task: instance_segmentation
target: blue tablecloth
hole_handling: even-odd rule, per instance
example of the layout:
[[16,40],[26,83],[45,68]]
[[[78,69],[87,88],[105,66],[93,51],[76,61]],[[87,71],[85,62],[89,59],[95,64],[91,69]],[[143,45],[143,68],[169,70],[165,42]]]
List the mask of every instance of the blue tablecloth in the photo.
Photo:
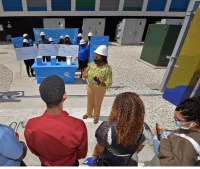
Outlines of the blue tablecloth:
[[72,62],[72,65],[66,65],[66,62],[57,62],[57,64],[55,65],[51,65],[51,62],[45,62],[40,66],[38,66],[37,63],[34,63],[32,67],[34,70],[36,75],[37,83],[39,84],[47,77],[52,75],[56,75],[60,77],[64,80],[65,84],[68,83],[74,83],[74,79],[75,73],[77,69],[77,65],[76,62]]

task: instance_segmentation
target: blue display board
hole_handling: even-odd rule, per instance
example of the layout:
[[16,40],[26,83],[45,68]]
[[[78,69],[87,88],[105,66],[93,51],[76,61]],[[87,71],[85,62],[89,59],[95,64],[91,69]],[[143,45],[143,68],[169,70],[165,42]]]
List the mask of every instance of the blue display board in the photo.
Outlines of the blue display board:
[[45,33],[45,36],[47,39],[51,37],[54,39],[54,42],[52,43],[57,44],[59,42],[60,36],[66,37],[65,36],[65,35],[69,35],[71,41],[74,46],[76,43],[77,38],[78,34],[78,28],[57,28],[59,29],[53,28],[33,28],[33,30],[35,38],[35,42],[37,43],[38,41],[41,37],[40,38],[40,33],[43,32]]
[[22,47],[24,38],[22,37],[14,37],[16,38],[12,38],[12,41],[14,48],[21,48]]
[[72,65],[66,65],[66,62],[57,62],[56,65],[51,65],[51,62],[45,62],[40,65],[37,65],[37,63],[34,63],[32,67],[34,70],[36,75],[37,83],[39,84],[47,77],[52,75],[56,75],[63,79],[65,83],[65,84],[70,83],[74,83],[74,78],[77,67],[77,66],[76,62],[72,62]]
[[108,48],[109,40],[109,36],[93,36],[91,37],[90,48],[90,62],[94,62],[93,61],[94,52],[98,46],[102,45],[106,45]]

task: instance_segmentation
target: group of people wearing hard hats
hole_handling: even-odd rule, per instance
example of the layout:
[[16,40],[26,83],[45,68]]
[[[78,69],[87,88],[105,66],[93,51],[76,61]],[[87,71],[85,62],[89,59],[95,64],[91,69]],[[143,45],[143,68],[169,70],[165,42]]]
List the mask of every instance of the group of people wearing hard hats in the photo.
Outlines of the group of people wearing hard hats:
[[[89,32],[88,35],[88,41],[85,41],[81,33],[78,34],[77,39],[77,45],[79,45],[78,62],[79,66],[78,70],[79,68],[81,71],[81,76],[80,76],[82,79],[82,73],[84,69],[85,68],[86,68],[89,61],[90,47],[90,42],[91,36],[93,36],[92,32]],[[31,76],[35,77],[34,72],[33,74],[33,69],[31,68],[34,63],[35,60],[33,59],[27,59],[29,60],[24,60],[25,65],[26,65],[27,74],[30,78]],[[48,40],[45,36],[45,33],[43,32],[40,33],[41,38],[38,40],[37,45],[38,47],[38,44],[52,44],[54,40],[53,39],[51,36]],[[33,40],[29,38],[29,35],[25,33],[23,36],[24,38],[22,47],[28,47],[33,46]],[[65,38],[64,36],[60,36],[60,38],[58,44],[63,44],[72,45],[69,35],[65,35]],[[62,61],[64,62],[66,61],[66,57],[58,56],[57,59],[60,63]],[[50,60],[50,56],[43,56],[43,62],[47,61],[48,63]]]

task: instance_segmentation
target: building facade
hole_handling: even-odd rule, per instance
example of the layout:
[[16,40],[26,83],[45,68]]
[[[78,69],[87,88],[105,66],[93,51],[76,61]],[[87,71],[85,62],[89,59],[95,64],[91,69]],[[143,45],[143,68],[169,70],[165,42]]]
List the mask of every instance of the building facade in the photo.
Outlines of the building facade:
[[12,37],[16,37],[21,36],[25,33],[28,33],[32,39],[34,39],[33,28],[44,28],[44,19],[51,18],[59,19],[60,18],[64,19],[65,23],[60,25],[61,27],[70,28],[79,28],[79,32],[82,32],[82,26],[83,18],[106,18],[105,29],[104,34],[110,36],[110,41],[113,41],[115,38],[115,32],[117,24],[124,18],[146,18],[147,20],[146,28],[144,32],[144,36],[148,25],[159,21],[164,18],[174,18],[181,19],[185,17],[187,8],[189,4],[190,0],[0,0],[0,40],[2,41],[6,40],[6,35],[12,35]]

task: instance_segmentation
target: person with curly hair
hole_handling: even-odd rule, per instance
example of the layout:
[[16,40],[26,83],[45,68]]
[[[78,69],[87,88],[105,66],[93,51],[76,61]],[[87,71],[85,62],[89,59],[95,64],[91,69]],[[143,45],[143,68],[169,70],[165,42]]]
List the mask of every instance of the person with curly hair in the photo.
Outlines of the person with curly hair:
[[104,121],[97,129],[95,135],[97,139],[97,143],[94,149],[93,154],[93,158],[97,159],[96,163],[99,167],[101,165],[114,166],[138,166],[138,159],[137,154],[142,150],[145,145],[149,143],[152,138],[152,133],[148,125],[144,121],[145,110],[144,105],[142,101],[139,96],[135,93],[130,92],[126,92],[117,95],[112,106],[111,112],[108,121]]
[[78,166],[79,164],[78,160],[86,157],[88,148],[88,144],[87,129],[84,122],[81,120],[70,116],[67,112],[63,110],[63,103],[67,98],[67,94],[65,91],[65,85],[63,79],[57,76],[53,75],[44,79],[39,87],[39,91],[42,99],[46,104],[47,108],[43,115],[30,119],[26,125],[24,133],[27,144],[29,148],[32,153],[39,157],[42,166]]
[[200,97],[191,97],[193,98],[188,98],[186,99],[177,106],[174,112],[174,117],[175,125],[180,129],[174,130],[169,130],[167,136],[164,134],[168,131],[160,126],[158,131],[160,135],[161,133],[160,140],[160,145],[158,149],[159,150],[158,157],[162,166],[194,166],[197,161],[198,154],[195,149],[193,145],[187,138],[193,139],[196,143],[200,145]]

